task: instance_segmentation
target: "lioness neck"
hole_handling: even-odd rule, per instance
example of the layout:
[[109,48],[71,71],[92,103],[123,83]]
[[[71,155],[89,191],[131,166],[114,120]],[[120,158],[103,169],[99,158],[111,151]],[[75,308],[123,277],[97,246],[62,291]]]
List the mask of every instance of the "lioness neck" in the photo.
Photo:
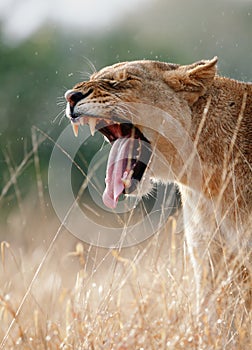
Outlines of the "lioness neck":
[[[198,100],[192,107],[192,118],[191,135],[192,139],[197,141],[197,149],[201,159],[206,186],[205,193],[211,192],[211,195],[218,195],[222,190],[225,183],[226,190],[223,196],[228,192],[242,192],[248,203],[251,192],[247,187],[244,179],[249,178],[250,171],[249,166],[252,161],[252,99],[252,84],[240,82],[222,77],[216,76],[212,85],[206,94],[198,99]],[[234,186],[227,179],[231,173],[235,176],[236,186],[236,190],[230,187]]]

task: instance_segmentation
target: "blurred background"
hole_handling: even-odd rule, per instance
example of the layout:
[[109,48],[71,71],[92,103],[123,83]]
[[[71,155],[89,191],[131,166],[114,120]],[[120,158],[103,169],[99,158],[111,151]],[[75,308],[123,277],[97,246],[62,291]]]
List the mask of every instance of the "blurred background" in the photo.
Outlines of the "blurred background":
[[[42,219],[47,218],[50,211],[50,200],[48,196],[47,181],[48,164],[54,141],[68,123],[64,115],[64,92],[78,82],[85,79],[95,70],[119,61],[142,59],[150,59],[185,64],[202,59],[209,59],[216,55],[219,56],[219,71],[223,75],[251,82],[252,74],[252,51],[251,47],[252,27],[252,0],[214,0],[210,1],[198,0],[129,0],[125,1],[111,0],[106,1],[98,0],[54,0],[1,0],[0,5],[0,198],[0,240],[6,239],[24,243],[22,226],[28,228],[32,220],[41,223],[34,215],[35,208],[43,206],[47,210]],[[90,151],[83,162],[85,168],[102,141],[99,134],[88,145]],[[33,230],[32,237],[37,235]]]

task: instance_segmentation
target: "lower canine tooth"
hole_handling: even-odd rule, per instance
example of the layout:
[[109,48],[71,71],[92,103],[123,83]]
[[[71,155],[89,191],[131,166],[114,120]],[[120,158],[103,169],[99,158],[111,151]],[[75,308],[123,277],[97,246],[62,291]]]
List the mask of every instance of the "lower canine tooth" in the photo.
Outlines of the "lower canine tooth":
[[94,136],[96,123],[96,119],[94,118],[89,118],[89,124],[91,135]]
[[79,125],[77,124],[72,123],[72,126],[75,137],[79,136],[78,135],[78,131]]
[[122,177],[121,180],[123,184],[126,189],[130,187],[131,185],[131,179],[133,174],[133,170],[131,168],[130,172],[129,170],[127,170],[124,172]]
[[130,187],[131,185],[131,180],[129,179],[122,179],[122,182],[124,186],[126,189]]

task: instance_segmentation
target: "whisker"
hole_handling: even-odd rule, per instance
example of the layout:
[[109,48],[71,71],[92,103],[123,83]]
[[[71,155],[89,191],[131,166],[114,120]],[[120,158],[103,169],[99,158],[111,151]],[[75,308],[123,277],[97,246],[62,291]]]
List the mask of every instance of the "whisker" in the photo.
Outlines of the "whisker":
[[61,106],[67,104],[63,101],[62,101],[55,103],[59,106]]
[[65,114],[65,108],[61,110],[55,117],[52,122],[55,123],[58,118],[60,118],[60,122],[59,125],[60,125]]
[[84,71],[85,72],[80,71],[78,72],[80,75],[82,80],[89,80],[92,74],[96,73],[97,71],[96,67],[95,66],[90,59],[85,56],[83,56],[83,58],[86,63],[91,71],[92,72]]
[[80,74],[82,80],[89,80],[92,74],[92,73],[87,72],[83,72],[79,71],[78,73]]
[[62,122],[65,118],[65,109],[63,114],[62,112],[62,115],[59,121],[59,125],[61,125]]
[[85,60],[91,70],[93,72],[91,73],[96,73],[97,71],[97,70],[94,64],[93,63],[88,57],[84,56],[83,55],[84,62]]

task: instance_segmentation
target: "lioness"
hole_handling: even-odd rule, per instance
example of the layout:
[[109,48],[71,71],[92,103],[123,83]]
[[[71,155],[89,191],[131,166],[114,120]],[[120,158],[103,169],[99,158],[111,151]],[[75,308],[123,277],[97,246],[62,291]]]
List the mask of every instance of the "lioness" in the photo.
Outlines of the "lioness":
[[214,283],[218,274],[223,277],[229,260],[239,257],[237,263],[248,264],[252,240],[252,85],[219,76],[217,72],[217,56],[210,60],[204,60],[188,65],[180,65],[146,60],[120,63],[107,67],[92,75],[89,81],[81,82],[65,93],[67,104],[66,113],[72,124],[76,136],[80,124],[89,124],[92,135],[97,128],[112,144],[107,167],[106,184],[103,200],[108,207],[115,208],[120,194],[134,192],[141,187],[140,195],[151,190],[151,181],[176,182],[180,189],[182,200],[186,239],[195,274],[198,302],[200,306],[211,292],[212,284],[206,287],[205,276],[211,276]]

